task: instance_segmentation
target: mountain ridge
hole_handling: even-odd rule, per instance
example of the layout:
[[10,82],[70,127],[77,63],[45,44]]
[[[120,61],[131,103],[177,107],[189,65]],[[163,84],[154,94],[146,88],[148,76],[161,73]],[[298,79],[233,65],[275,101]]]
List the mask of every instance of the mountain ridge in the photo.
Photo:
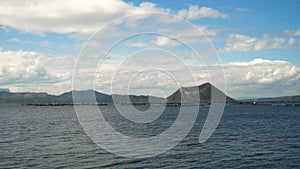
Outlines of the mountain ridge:
[[[185,87],[181,87],[174,92],[166,98],[157,97],[149,95],[127,95],[113,94],[111,95],[99,92],[91,89],[85,90],[74,90],[63,93],[59,95],[52,95],[45,92],[14,92],[0,91],[0,104],[6,103],[27,104],[35,104],[39,103],[44,104],[50,103],[54,103],[73,104],[73,94],[82,97],[87,97],[86,100],[91,102],[95,100],[90,98],[91,94],[95,94],[97,103],[110,103],[114,101],[118,101],[122,104],[122,101],[128,101],[129,96],[130,102],[137,103],[181,103],[181,93],[186,102],[195,102],[199,101],[195,98],[200,98],[200,102],[201,103],[206,103],[224,101],[224,96],[226,98],[226,102],[229,103],[249,102],[253,101],[260,102],[265,102],[269,101],[274,102],[300,102],[300,95],[288,96],[275,97],[269,98],[264,98],[241,100],[236,100],[226,95],[225,93],[209,83],[205,83],[198,86]],[[211,94],[212,88],[215,92],[215,96],[219,96],[223,97],[223,99],[213,98],[212,101]],[[200,94],[199,96],[196,94]]]
[[271,97],[258,98],[248,99],[244,99],[240,101],[243,101],[259,102],[300,102],[300,95],[290,95],[292,96],[287,96]]

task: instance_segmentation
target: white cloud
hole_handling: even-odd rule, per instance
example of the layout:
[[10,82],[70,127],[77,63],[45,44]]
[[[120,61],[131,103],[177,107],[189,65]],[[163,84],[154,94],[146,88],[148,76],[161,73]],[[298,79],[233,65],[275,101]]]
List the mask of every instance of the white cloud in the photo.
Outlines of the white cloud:
[[139,6],[135,6],[131,3],[127,3],[121,0],[98,0],[90,1],[72,0],[53,1],[49,0],[41,1],[36,0],[12,1],[4,1],[6,0],[0,2],[0,23],[3,25],[13,27],[25,31],[33,33],[53,32],[62,33],[70,33],[74,32],[81,33],[92,33],[108,22],[119,17],[131,14],[136,14],[146,12],[166,12],[166,10],[162,8],[158,8],[155,4],[147,2],[142,2]]
[[19,43],[33,45],[45,48],[47,48],[53,45],[53,43],[52,42],[48,40],[36,41],[26,40],[22,40],[18,38],[13,38],[6,40],[8,42]]
[[[57,84],[64,83],[68,80],[70,83],[72,67],[60,67],[63,65],[68,65],[67,62],[74,64],[71,59],[64,56],[58,57],[48,57],[43,54],[35,52],[23,51],[13,51],[1,50],[0,53],[0,84],[14,88],[18,88],[23,91],[28,91],[29,88],[31,88],[35,91],[43,86],[47,89],[53,88],[52,91],[56,89],[53,84]],[[66,86],[60,89],[63,90],[70,86]],[[61,92],[59,89],[55,92]]]
[[[89,34],[94,32],[109,22],[122,16],[134,14],[139,14],[147,12],[175,13],[167,9],[159,7],[155,4],[150,2],[143,2],[136,6],[134,4],[125,2],[121,0],[96,0],[90,1],[72,0],[64,0],[58,1],[46,0],[42,1],[36,0],[30,0],[18,1],[4,0],[0,2],[0,23],[3,25],[15,28],[24,31],[37,34],[46,32],[65,33],[72,33]],[[227,16],[214,9],[206,7],[190,6],[188,10],[182,10],[178,13],[185,18],[190,19],[213,18],[223,18]],[[128,25],[134,26],[134,21],[128,21]],[[135,19],[141,19],[147,15],[142,16]],[[0,29],[6,28],[5,26]]]
[[[210,80],[210,77],[218,77],[209,75],[203,66],[189,65],[187,61],[187,66],[192,71],[195,81],[191,77],[190,73],[185,66],[178,60],[170,55],[161,57],[161,55],[155,54],[156,58],[145,59],[149,57],[140,57],[140,59],[132,58],[128,60],[122,65],[118,65],[111,63],[109,59],[101,65],[102,74],[96,74],[96,89],[102,92],[110,93],[111,86],[115,87],[115,91],[120,93],[128,87],[126,83],[132,80],[130,90],[135,94],[148,94],[160,89],[166,96],[178,88],[177,83],[181,86],[192,86],[201,84]],[[54,94],[59,94],[65,91],[71,90],[71,77],[74,66],[75,58],[63,56],[48,57],[40,53],[24,51],[9,51],[2,49],[0,51],[0,83],[2,87],[10,88],[13,91],[45,91]],[[227,85],[227,92],[230,96],[237,97],[261,97],[285,95],[295,95],[300,93],[300,68],[288,62],[279,60],[255,59],[249,62],[234,62],[223,65],[226,77]],[[83,89],[88,80],[94,80],[95,70],[91,70],[86,62],[87,66],[82,68],[81,72],[87,75],[93,75],[93,77],[87,76],[82,82]],[[207,66],[211,73],[220,72],[220,66]],[[113,74],[118,68],[121,74]],[[149,51],[149,55],[154,53]],[[150,67],[155,69],[146,69]]]
[[142,48],[148,46],[149,46],[149,44],[142,42],[128,42],[127,45],[133,47],[137,47]]
[[5,32],[10,32],[10,29],[5,26],[1,25],[0,26],[0,30],[3,30]]
[[19,42],[21,41],[17,38],[11,38],[13,39],[8,39],[7,42]]
[[167,37],[163,36],[158,36],[156,39],[155,44],[158,46],[174,46],[179,45],[179,43]]
[[[174,76],[175,79],[169,78],[171,77],[163,72],[144,72],[136,76],[133,80],[132,86],[130,86],[133,92],[140,94],[148,94],[153,89],[160,89],[168,95],[178,88],[176,82],[182,86],[192,86],[199,85],[208,81],[210,81],[210,77],[216,77],[220,76],[217,72],[224,68],[227,85],[227,94],[235,98],[242,97],[267,97],[289,95],[295,95],[300,94],[300,68],[288,62],[279,60],[268,60],[259,58],[248,62],[234,62],[223,65],[223,68],[219,66],[212,66],[208,67],[210,75],[208,74],[206,69],[202,66],[188,66],[191,70],[193,74],[193,78],[191,78],[190,73],[186,68],[180,67],[176,69],[162,69]],[[119,92],[128,89],[128,86],[119,86],[120,83],[126,84],[127,80],[132,78],[137,71],[132,70],[132,72],[124,73],[124,76],[118,76],[117,79],[118,79],[114,85],[118,90]],[[213,81],[218,83],[218,79],[213,79]],[[100,85],[103,82],[99,81]]]
[[277,96],[282,95],[295,95],[300,93],[300,87],[299,89],[300,81],[300,68],[288,62],[279,60],[271,61],[272,60],[261,59],[257,58],[249,62],[235,62],[224,65],[224,72],[225,70],[228,86],[227,88],[229,93],[236,97],[242,97],[240,96],[251,97]]
[[300,36],[300,29],[296,30],[287,30],[283,33],[286,35],[291,36]]
[[218,50],[222,52],[241,51],[259,51],[269,49],[284,49],[289,47],[294,44],[295,40],[293,38],[285,39],[287,38],[277,37],[271,37],[268,35],[264,35],[261,38],[253,37],[241,34],[230,34],[227,39],[227,42],[223,48],[222,48]]
[[194,25],[197,27],[188,27],[184,29],[175,29],[171,28],[167,30],[162,30],[163,33],[168,34],[170,33],[168,32],[172,32],[174,39],[168,37],[162,36],[158,36],[154,42],[155,42],[155,45],[160,46],[177,46],[182,44],[180,43],[175,40],[179,40],[189,45],[193,44],[202,43],[200,42],[208,43],[208,39],[211,41],[213,41],[216,36],[219,32],[217,29],[211,29],[205,26],[201,25]]
[[226,18],[227,16],[227,15],[222,13],[217,10],[207,7],[201,7],[194,5],[190,5],[188,10],[184,9],[179,11],[177,15],[183,18],[189,19],[191,20],[195,20],[205,18]]
[[293,38],[289,38],[288,43],[289,45],[293,45],[295,43],[295,39]]

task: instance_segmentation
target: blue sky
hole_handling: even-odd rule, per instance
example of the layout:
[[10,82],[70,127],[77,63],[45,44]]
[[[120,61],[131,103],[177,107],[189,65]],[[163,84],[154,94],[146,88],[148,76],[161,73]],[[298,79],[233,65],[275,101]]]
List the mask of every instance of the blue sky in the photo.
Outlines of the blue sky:
[[[0,1],[0,41],[1,57],[0,88],[8,88],[14,91],[44,91],[56,94],[72,89],[72,76],[78,55],[88,38],[96,32],[104,25],[115,19],[133,14],[140,14],[144,12],[160,12],[179,16],[200,28],[212,42],[220,57],[220,63],[224,64],[227,81],[227,92],[234,97],[247,97],[274,96],[300,94],[299,84],[300,80],[299,74],[300,70],[300,21],[298,17],[300,13],[300,1],[295,0],[279,1],[264,0],[260,1],[248,1],[244,0],[236,1],[221,0],[215,1],[205,0],[169,1],[161,1],[155,0],[143,1],[139,0],[133,1],[109,0],[105,1],[75,1],[71,4],[67,1],[54,2],[50,1],[26,1]],[[138,38],[133,38],[124,45],[120,45],[111,55],[120,57],[114,60],[105,60],[107,71],[113,71],[120,61],[131,52],[139,49],[150,47],[145,43],[156,43],[160,47],[166,47],[176,53],[185,55],[183,50],[168,39],[161,37],[157,38],[143,36]],[[109,82],[98,83],[97,89],[109,93]],[[178,25],[177,31],[178,35],[187,41],[192,40],[192,35],[183,36],[184,30],[179,31]],[[136,94],[150,94],[151,90],[142,90],[140,85],[138,91],[132,90]],[[137,25],[141,28],[136,30],[142,30],[141,26],[158,26],[145,20],[143,24]],[[119,28],[111,28],[110,33],[115,35],[123,31]],[[167,90],[158,82],[150,85],[158,86],[159,90]],[[287,86],[289,91],[281,90],[282,86]],[[177,87],[168,88],[167,94]],[[139,24],[142,19],[137,19],[135,24]],[[208,79],[202,78],[199,83],[204,82]],[[250,88],[259,92],[248,92]],[[140,64],[145,65],[146,61],[141,60]],[[92,45],[102,45],[95,41]],[[171,59],[167,56],[159,60]],[[151,56],[147,56],[147,60],[151,60]],[[108,36],[106,41],[113,39]],[[190,58],[182,57],[186,61]],[[201,70],[197,70],[200,75]],[[188,82],[184,85],[192,84]]]

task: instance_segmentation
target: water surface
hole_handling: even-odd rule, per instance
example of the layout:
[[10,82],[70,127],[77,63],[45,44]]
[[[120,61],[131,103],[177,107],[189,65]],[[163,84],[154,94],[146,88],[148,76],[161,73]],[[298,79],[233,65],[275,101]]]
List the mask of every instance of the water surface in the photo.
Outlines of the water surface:
[[[227,105],[220,123],[215,132],[209,140],[202,144],[198,144],[198,138],[205,119],[208,107],[201,107],[196,123],[186,138],[179,144],[171,150],[154,157],[142,159],[133,159],[116,156],[102,149],[92,142],[81,128],[78,121],[73,107],[69,106],[57,107],[17,106],[6,106],[0,105],[0,168],[98,168],[218,168],[300,168],[300,107],[234,105]],[[161,117],[152,123],[142,125],[128,121],[118,114],[112,106],[104,106],[105,112],[105,117],[115,129],[131,137],[150,137],[160,133],[169,127],[176,118],[178,110],[178,107],[169,107]]]

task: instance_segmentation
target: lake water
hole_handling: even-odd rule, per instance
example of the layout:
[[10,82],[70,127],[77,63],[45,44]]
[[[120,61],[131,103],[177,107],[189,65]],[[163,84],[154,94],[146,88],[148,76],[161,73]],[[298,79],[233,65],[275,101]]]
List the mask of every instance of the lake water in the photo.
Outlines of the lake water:
[[[148,158],[138,159],[119,157],[104,150],[96,145],[85,133],[78,122],[74,108],[70,106],[58,107],[12,106],[6,106],[0,105],[0,168],[176,168],[296,168],[300,168],[300,107],[262,106],[240,105],[227,105],[220,123],[218,127],[210,139],[206,142],[202,144],[198,144],[198,138],[202,127],[205,120],[208,107],[202,107],[195,124],[192,129],[184,140],[171,150],[157,156]],[[160,133],[171,125],[175,121],[177,115],[176,111],[177,107],[169,107],[163,115],[152,124],[138,124],[130,125],[117,114],[112,106],[102,106],[106,110],[104,116],[111,124],[117,130],[127,135],[137,137],[146,135],[151,136]]]

